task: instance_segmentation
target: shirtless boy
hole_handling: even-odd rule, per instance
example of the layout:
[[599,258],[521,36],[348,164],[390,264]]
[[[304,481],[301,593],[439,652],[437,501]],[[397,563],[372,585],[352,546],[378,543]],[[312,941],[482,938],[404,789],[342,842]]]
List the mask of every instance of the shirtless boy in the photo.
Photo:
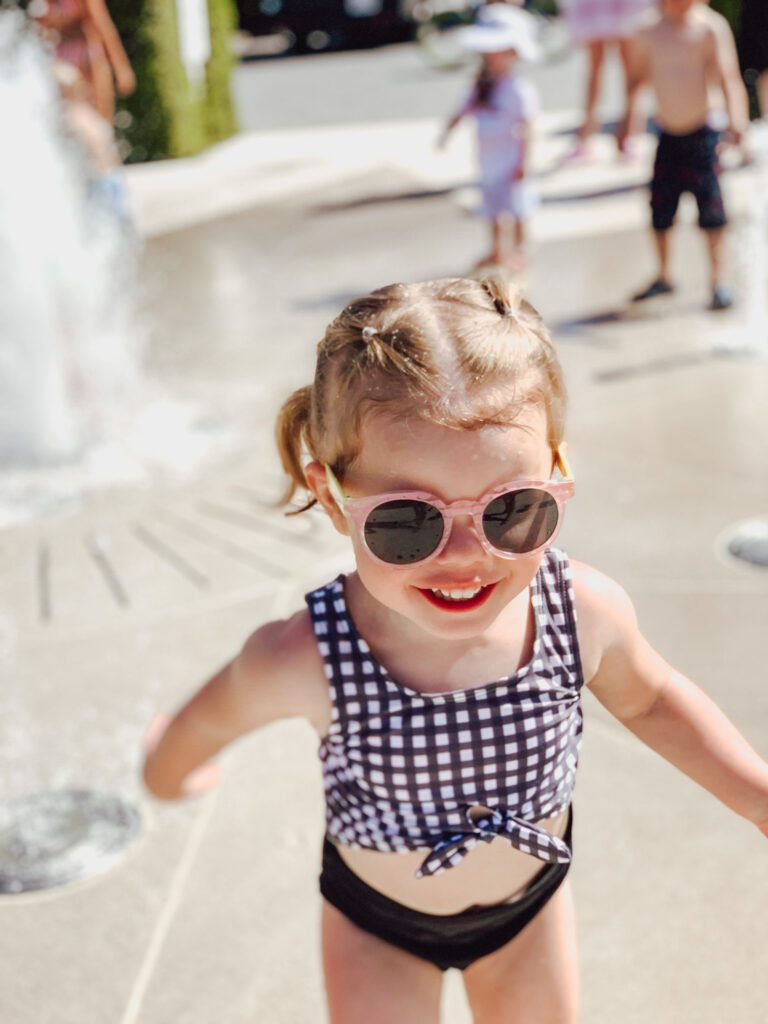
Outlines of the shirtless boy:
[[723,26],[700,0],[662,0],[660,17],[632,40],[633,59],[629,87],[628,120],[633,113],[639,89],[648,83],[654,89],[657,103],[656,119],[660,133],[651,186],[652,224],[659,268],[656,279],[632,299],[638,302],[674,291],[669,274],[669,236],[682,192],[692,192],[699,208],[699,225],[707,238],[711,277],[711,310],[724,310],[733,304],[732,292],[722,281],[722,256],[726,215],[719,181],[718,154],[720,135],[714,115],[711,90],[719,87],[725,99],[729,141],[740,143],[746,127],[746,111],[740,81],[729,72],[728,49],[723,43]]

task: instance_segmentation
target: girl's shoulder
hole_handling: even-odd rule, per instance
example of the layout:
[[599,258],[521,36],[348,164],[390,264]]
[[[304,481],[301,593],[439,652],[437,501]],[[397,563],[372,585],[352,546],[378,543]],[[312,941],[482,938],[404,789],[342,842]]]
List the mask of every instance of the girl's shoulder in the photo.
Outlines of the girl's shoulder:
[[289,717],[298,716],[308,718],[320,734],[324,735],[330,723],[331,706],[326,678],[309,611],[303,607],[288,618],[268,622],[259,627],[249,636],[236,660],[237,673],[246,683],[261,691],[268,690],[278,712],[275,717]]
[[586,563],[569,559],[573,589],[574,604],[584,678],[587,683],[595,674],[606,651],[613,646],[629,643],[637,632],[637,619],[632,601],[622,586],[613,579]]

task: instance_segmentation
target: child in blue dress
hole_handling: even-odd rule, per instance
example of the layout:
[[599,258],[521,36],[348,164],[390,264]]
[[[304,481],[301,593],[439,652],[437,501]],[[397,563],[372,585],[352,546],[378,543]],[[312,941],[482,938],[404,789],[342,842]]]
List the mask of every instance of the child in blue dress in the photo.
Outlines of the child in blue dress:
[[171,719],[153,727],[143,776],[152,794],[168,801],[211,787],[219,775],[211,760],[227,743],[276,719],[303,715],[317,729],[326,797],[326,837],[322,856],[323,958],[331,1024],[437,1024],[444,969],[460,968],[476,1024],[576,1023],[578,998],[574,915],[568,872],[572,857],[572,803],[582,728],[581,691],[585,686],[636,736],[768,835],[768,766],[705,694],[665,662],[639,632],[631,600],[617,583],[553,546],[575,484],[566,458],[563,379],[554,347],[538,313],[505,283],[455,279],[386,287],[349,303],[320,341],[314,382],[289,397],[278,418],[278,440],[292,495],[299,488],[351,542],[355,569],[307,595],[307,608],[256,629],[240,651]]

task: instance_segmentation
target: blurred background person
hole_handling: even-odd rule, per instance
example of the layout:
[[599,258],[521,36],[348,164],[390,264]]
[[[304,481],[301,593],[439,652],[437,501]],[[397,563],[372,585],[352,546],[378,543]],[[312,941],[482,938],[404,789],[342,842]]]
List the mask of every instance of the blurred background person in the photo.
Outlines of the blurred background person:
[[[656,7],[656,0],[561,0],[561,8],[571,41],[587,48],[588,68],[583,122],[578,132],[576,146],[570,158],[580,158],[588,154],[587,144],[590,137],[600,129],[596,116],[607,49],[615,47],[623,68],[625,83],[628,79],[630,38],[640,25],[645,15]],[[618,137],[619,150],[626,155],[631,152],[631,139],[638,129],[637,124],[627,122]]]
[[476,126],[483,213],[490,225],[491,245],[489,252],[477,262],[476,268],[494,265],[513,273],[525,268],[526,222],[538,203],[536,192],[528,174],[532,141],[533,122],[539,106],[536,90],[517,70],[518,59],[535,60],[538,55],[534,18],[515,6],[498,3],[481,7],[474,25],[464,30],[461,37],[463,46],[481,56],[481,65],[474,85],[465,102],[448,122],[438,144],[444,146],[451,132],[465,116],[472,116]]
[[719,179],[719,154],[722,123],[721,112],[713,109],[712,83],[717,83],[725,96],[728,140],[740,145],[746,128],[743,89],[736,89],[724,55],[721,20],[699,0],[663,0],[661,17],[638,33],[632,42],[627,117],[632,115],[638,91],[647,84],[653,88],[657,105],[656,119],[660,132],[651,185],[652,224],[659,272],[652,283],[632,298],[635,303],[674,292],[669,270],[669,239],[682,193],[689,192],[695,197],[699,212],[699,226],[706,236],[711,278],[710,310],[724,310],[733,304],[732,292],[722,281],[723,239],[727,220]]
[[57,60],[73,65],[79,70],[89,89],[89,100],[101,116],[111,124],[114,118],[115,90],[123,97],[132,93],[136,84],[135,76],[119,35],[111,18],[104,0],[45,0],[29,11],[42,28],[44,35],[53,47]]
[[63,118],[65,131],[79,146],[85,159],[88,195],[104,210],[111,214],[125,227],[132,223],[122,165],[112,126],[89,102],[89,87],[82,74],[74,65],[58,60],[54,67],[54,75],[63,104]]

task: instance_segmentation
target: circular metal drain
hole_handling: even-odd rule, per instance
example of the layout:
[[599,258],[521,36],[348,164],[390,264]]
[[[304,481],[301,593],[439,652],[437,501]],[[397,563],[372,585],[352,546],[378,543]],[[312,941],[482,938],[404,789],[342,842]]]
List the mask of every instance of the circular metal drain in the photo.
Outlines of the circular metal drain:
[[723,538],[723,546],[728,555],[736,559],[761,568],[768,568],[768,519],[754,519],[742,522],[726,532]]
[[140,832],[141,820],[137,811],[123,800],[113,795],[82,790],[66,790],[37,793],[0,804],[0,894],[16,894],[53,888],[104,873],[121,859],[126,849]]

